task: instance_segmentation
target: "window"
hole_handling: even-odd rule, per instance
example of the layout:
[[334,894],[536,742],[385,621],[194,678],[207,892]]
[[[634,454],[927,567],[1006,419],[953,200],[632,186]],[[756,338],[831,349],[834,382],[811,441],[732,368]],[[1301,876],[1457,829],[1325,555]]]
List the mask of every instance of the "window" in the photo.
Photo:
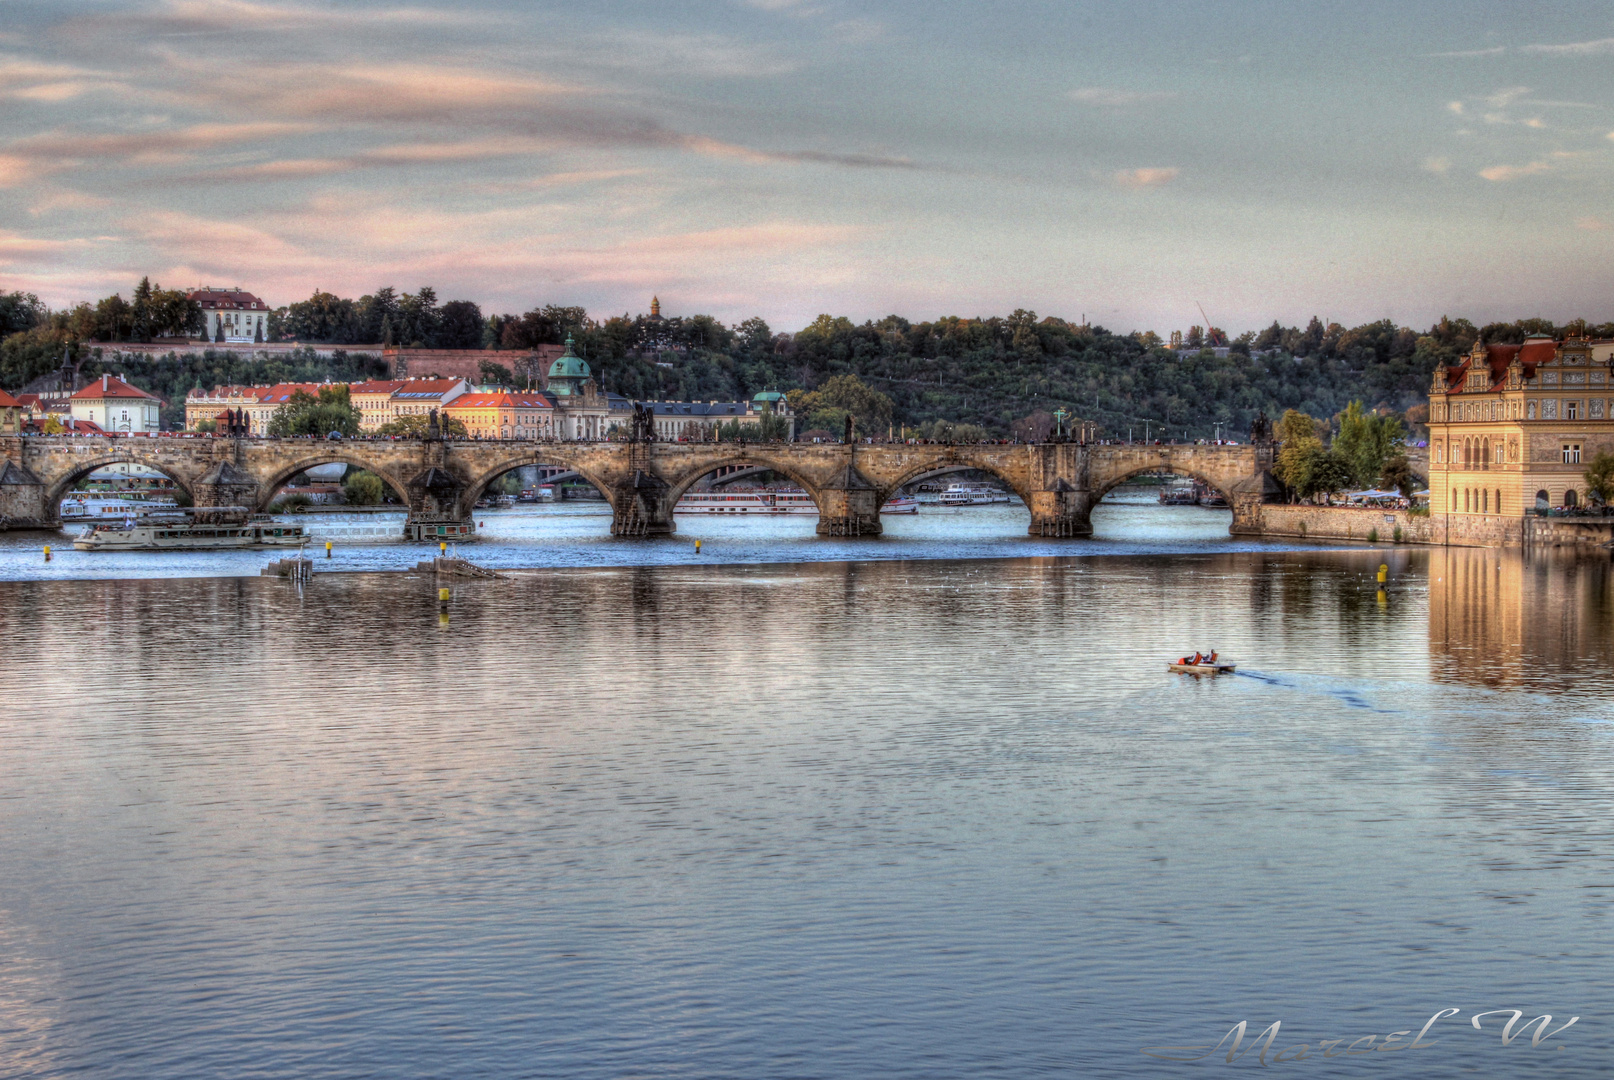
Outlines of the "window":
[[1537,492],[1535,497],[1536,507],[1539,510],[1544,510],[1550,508],[1550,497],[1547,490],[1543,489]]
[[1579,418],[1579,402],[1576,400],[1566,400],[1564,403],[1564,418],[1568,420],[1574,420]]
[[1571,508],[1576,507],[1578,503],[1578,496],[1575,489],[1571,488],[1566,491],[1564,499],[1564,505]]
[[1562,456],[1562,463],[1567,464],[1579,464],[1581,461],[1581,444],[1562,444],[1561,450]]
[[1505,445],[1499,440],[1495,445],[1494,449],[1495,457],[1494,459],[1496,463],[1500,464],[1505,462]]
[[1526,419],[1533,420],[1537,418],[1537,401],[1531,400],[1527,403],[1526,410]]

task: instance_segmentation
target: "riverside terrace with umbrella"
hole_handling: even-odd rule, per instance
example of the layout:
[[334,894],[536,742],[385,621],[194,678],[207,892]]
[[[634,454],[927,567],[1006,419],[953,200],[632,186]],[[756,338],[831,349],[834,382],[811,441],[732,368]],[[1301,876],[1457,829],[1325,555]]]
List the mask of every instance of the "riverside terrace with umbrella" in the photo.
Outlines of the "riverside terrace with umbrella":
[[1377,489],[1367,489],[1345,493],[1343,497],[1349,504],[1355,504],[1405,507],[1420,496],[1427,498],[1428,492],[1415,493],[1411,500],[1398,491],[1388,491]]

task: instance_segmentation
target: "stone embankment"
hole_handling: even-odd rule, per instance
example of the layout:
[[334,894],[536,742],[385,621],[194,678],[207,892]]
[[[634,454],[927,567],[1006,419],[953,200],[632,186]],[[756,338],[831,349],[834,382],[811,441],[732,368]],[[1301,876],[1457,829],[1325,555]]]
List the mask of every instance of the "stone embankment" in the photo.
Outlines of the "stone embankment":
[[1465,547],[1521,546],[1558,547],[1603,547],[1614,543],[1614,519],[1596,518],[1525,517],[1521,518],[1484,515],[1415,515],[1403,510],[1273,504],[1261,507],[1262,536],[1332,541],[1428,544]]

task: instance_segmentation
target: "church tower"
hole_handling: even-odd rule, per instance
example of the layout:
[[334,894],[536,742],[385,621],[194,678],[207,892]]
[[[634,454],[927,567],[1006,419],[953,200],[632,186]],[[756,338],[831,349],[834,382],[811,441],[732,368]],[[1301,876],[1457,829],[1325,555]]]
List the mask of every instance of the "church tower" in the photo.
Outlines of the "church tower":
[[654,321],[661,321],[662,317],[660,311],[659,297],[653,296],[650,311],[650,318]]

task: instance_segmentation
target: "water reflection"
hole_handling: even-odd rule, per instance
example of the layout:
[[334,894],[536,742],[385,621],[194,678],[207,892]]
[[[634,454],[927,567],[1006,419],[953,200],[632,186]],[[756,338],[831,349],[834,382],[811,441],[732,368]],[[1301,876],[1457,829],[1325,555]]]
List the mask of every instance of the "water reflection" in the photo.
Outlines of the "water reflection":
[[1606,554],[1590,555],[1557,549],[1543,550],[1438,548],[1429,553],[1429,636],[1433,670],[1437,679],[1500,688],[1525,688],[1551,693],[1602,693],[1610,688],[1610,657],[1614,654],[1614,565]]
[[[453,585],[444,625],[434,578],[383,574],[320,575],[303,592],[270,578],[0,583],[8,708],[0,728],[0,1072],[101,1077],[210,1075],[619,1077],[1165,1075],[1136,1048],[1218,1038],[1235,1019],[1280,1020],[1297,1041],[1418,1026],[1436,1007],[1523,1008],[1584,1016],[1551,1075],[1590,1077],[1605,1073],[1614,1003],[1602,959],[1614,946],[1609,682],[1593,657],[1610,635],[1603,566],[1524,563],[1518,589],[1567,613],[1554,629],[1518,621],[1512,684],[1468,677],[1501,597],[1494,553],[1365,550],[557,568]],[[1520,1075],[1520,1059],[1452,1030],[1440,1056],[1375,1055],[1374,1076]],[[1166,657],[1211,646],[1242,664],[1234,679],[1168,676]]]

